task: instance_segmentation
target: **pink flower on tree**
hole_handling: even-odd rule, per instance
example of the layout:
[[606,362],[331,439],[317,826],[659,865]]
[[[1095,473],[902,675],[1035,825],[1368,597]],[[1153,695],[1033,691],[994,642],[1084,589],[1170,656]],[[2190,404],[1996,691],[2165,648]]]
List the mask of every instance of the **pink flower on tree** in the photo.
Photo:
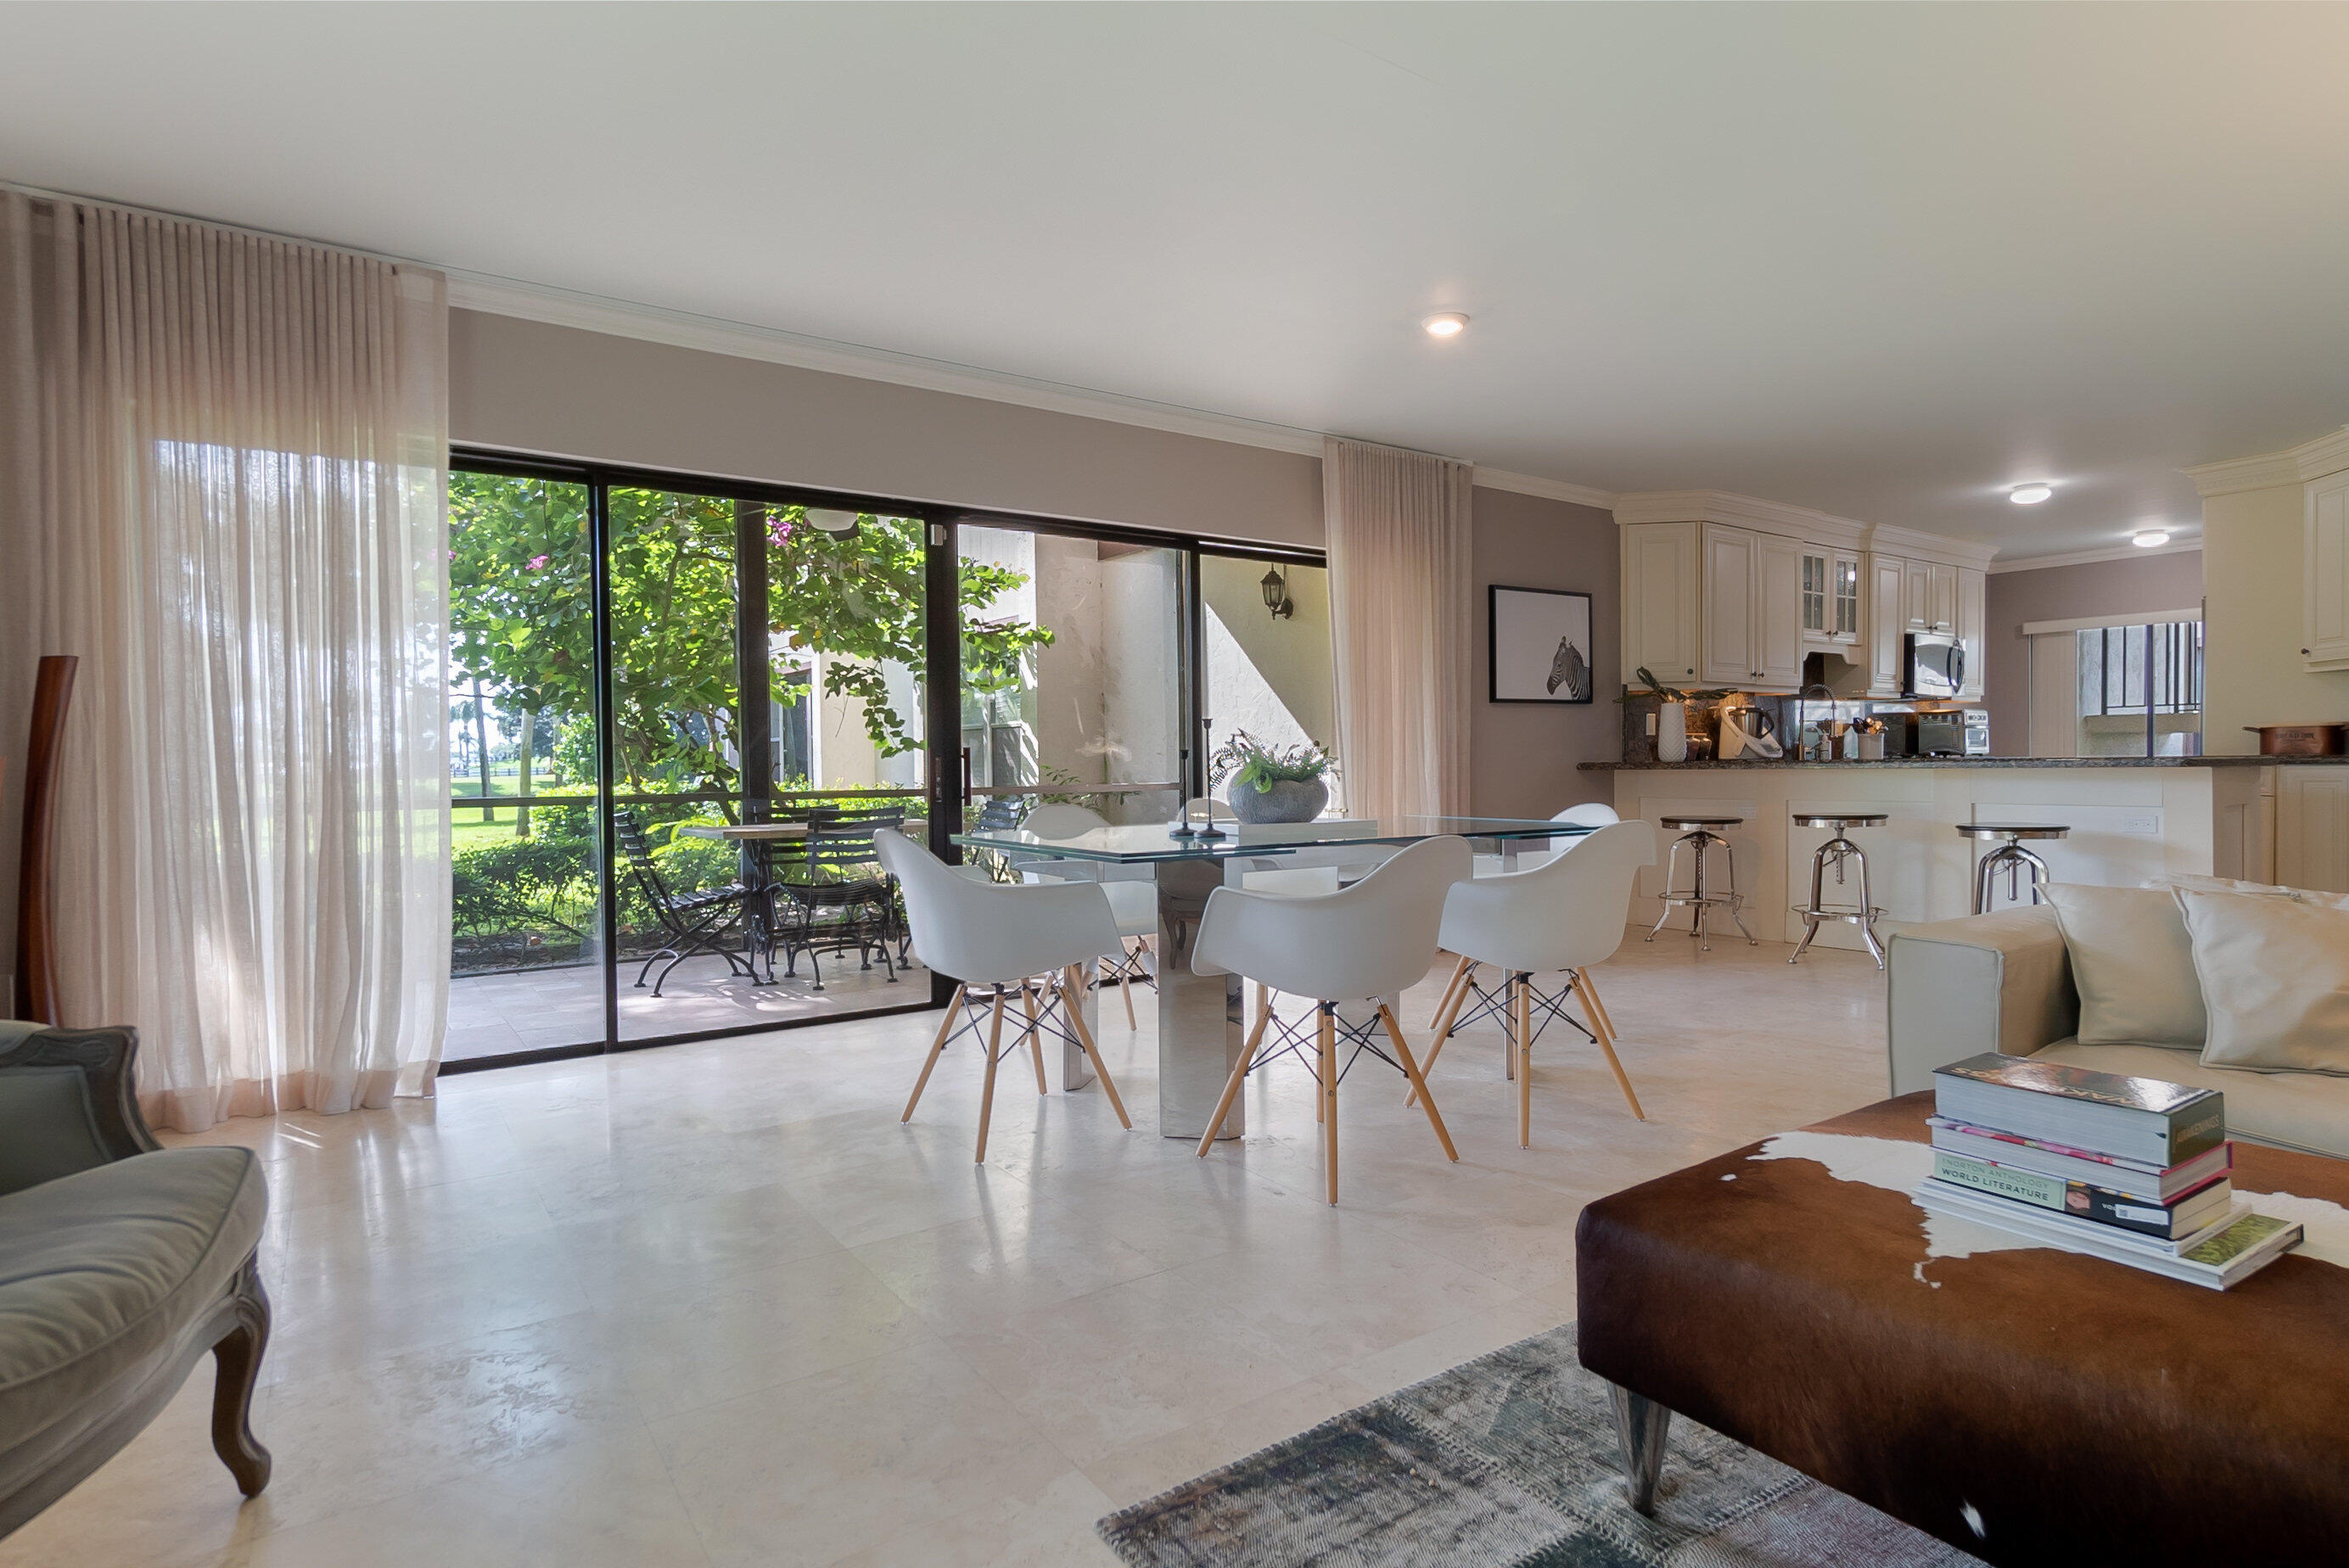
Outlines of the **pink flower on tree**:
[[787,543],[794,526],[789,520],[775,518],[770,521],[769,532],[771,543],[779,547]]
[[550,556],[543,553],[530,559],[526,565],[526,569],[533,572],[543,569],[549,562]]

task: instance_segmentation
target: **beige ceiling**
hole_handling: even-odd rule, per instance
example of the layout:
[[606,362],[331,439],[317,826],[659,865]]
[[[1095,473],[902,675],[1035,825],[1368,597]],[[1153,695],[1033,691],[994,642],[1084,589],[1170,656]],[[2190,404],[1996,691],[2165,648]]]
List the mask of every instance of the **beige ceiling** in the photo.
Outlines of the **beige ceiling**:
[[[182,5],[0,6],[0,176],[420,257],[443,264],[1189,407],[1412,445],[1613,490],[1713,487],[2048,553],[2113,543],[2145,521],[2199,519],[2178,466],[2284,447],[2349,423],[2349,11],[2337,5]],[[1415,323],[1439,307],[1470,312],[1469,334],[1438,346]],[[2006,484],[2054,479],[2058,499],[2026,511],[2000,499]]]

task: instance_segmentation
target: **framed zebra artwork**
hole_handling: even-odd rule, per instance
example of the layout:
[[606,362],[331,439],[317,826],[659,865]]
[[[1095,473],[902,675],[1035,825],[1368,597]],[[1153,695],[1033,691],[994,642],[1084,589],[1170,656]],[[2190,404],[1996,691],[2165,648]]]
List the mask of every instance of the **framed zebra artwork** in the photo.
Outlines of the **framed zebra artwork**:
[[1594,700],[1596,682],[1592,641],[1592,599],[1587,593],[1494,585],[1488,588],[1489,701],[1495,703],[1588,704]]

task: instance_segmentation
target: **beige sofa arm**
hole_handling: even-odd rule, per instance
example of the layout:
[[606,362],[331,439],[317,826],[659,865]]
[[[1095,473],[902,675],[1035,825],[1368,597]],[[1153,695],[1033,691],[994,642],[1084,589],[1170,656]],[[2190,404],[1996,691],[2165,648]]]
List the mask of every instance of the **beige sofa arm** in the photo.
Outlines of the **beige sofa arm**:
[[1930,1088],[1935,1068],[1988,1051],[2024,1057],[2076,1032],[2078,1003],[2064,944],[2050,907],[2027,906],[1983,915],[1918,924],[1896,933],[1889,945],[1889,1054],[1891,1093],[1899,1095]]

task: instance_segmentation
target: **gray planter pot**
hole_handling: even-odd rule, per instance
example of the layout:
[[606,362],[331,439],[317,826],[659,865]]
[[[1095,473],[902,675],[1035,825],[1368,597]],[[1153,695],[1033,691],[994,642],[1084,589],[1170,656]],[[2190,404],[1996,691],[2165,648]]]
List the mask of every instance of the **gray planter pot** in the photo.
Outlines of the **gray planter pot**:
[[1329,796],[1325,780],[1276,782],[1265,792],[1247,786],[1236,786],[1226,792],[1234,815],[1242,821],[1256,824],[1307,822],[1317,819],[1327,806]]

